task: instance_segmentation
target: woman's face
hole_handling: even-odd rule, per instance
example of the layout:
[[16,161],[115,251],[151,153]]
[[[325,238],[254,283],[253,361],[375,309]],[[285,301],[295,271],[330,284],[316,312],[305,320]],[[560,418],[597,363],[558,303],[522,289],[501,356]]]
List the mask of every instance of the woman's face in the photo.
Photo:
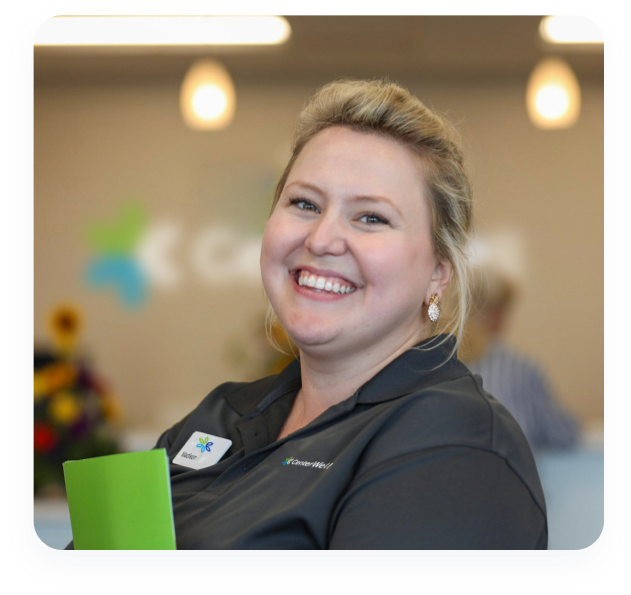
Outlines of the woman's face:
[[418,158],[406,148],[389,139],[340,127],[329,127],[318,134],[306,145],[295,162],[265,230],[261,256],[261,267],[264,286],[271,303],[283,326],[301,350],[313,353],[343,356],[370,350],[371,356],[383,353],[384,358],[402,348],[412,345],[424,337],[427,320],[425,311],[432,292],[441,295],[451,276],[451,266],[437,262],[432,245],[430,211],[423,193],[422,174]]

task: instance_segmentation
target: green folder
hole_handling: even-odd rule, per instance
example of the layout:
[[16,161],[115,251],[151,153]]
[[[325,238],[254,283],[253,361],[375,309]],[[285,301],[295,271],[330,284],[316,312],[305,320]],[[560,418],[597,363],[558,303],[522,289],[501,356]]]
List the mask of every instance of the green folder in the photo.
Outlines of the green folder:
[[63,466],[74,544],[74,549],[138,549],[151,550],[176,549],[168,460],[165,448],[150,451],[121,454],[65,462]]

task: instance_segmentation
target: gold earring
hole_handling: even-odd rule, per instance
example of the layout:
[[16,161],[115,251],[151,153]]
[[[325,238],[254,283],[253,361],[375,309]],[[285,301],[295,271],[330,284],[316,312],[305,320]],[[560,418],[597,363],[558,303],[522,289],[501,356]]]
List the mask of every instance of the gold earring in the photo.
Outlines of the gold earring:
[[429,302],[428,313],[429,318],[432,322],[436,322],[440,315],[440,310],[438,305],[439,299],[438,294],[434,293],[431,297]]

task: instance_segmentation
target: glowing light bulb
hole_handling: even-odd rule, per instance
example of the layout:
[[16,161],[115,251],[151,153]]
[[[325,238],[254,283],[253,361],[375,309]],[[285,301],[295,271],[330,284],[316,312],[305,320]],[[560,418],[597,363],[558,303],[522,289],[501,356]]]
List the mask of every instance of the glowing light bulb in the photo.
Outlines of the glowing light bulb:
[[198,88],[194,93],[192,100],[192,107],[197,116],[204,120],[212,120],[217,118],[225,111],[227,104],[227,99],[225,94],[218,86],[207,84]]
[[567,128],[575,124],[578,119],[580,112],[581,95],[578,81],[572,70],[566,62],[557,58],[547,58],[538,63],[531,73],[528,83],[526,95],[526,103],[529,116],[534,125],[542,129]]
[[567,92],[560,85],[550,84],[543,87],[537,92],[535,101],[537,110],[544,118],[552,120],[560,118],[568,110],[570,102]]
[[200,60],[192,65],[187,72],[183,81],[180,94],[180,108],[185,123],[191,128],[201,130],[221,129],[227,127],[231,122],[234,116],[236,100],[235,88],[229,75],[223,66],[217,62],[209,60]]

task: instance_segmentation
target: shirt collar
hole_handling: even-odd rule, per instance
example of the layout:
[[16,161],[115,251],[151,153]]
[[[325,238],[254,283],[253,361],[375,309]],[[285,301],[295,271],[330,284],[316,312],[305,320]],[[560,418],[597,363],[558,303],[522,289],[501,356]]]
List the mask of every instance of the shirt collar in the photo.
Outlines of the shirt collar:
[[286,366],[279,375],[267,377],[255,382],[244,385],[239,385],[239,389],[226,394],[224,398],[235,411],[243,416],[251,412],[262,410],[279,397],[290,392],[297,393],[301,386],[300,360],[295,359]]
[[[397,357],[363,385],[357,392],[357,403],[374,404],[391,400],[399,397],[467,374],[469,370],[454,355],[450,357],[455,345],[455,337],[447,335],[437,335],[421,342]],[[250,417],[265,409],[271,403],[280,397],[290,392],[296,393],[301,386],[301,373],[299,359],[295,359],[278,375],[246,386],[246,390],[239,390],[228,394],[225,398],[234,410],[241,414]],[[256,386],[266,380],[268,385]]]
[[421,342],[399,356],[382,369],[359,389],[357,403],[372,404],[388,401],[425,388],[468,374],[469,372],[465,365],[457,359],[456,355],[451,355],[454,349],[456,341],[455,337],[443,334],[432,337]]

